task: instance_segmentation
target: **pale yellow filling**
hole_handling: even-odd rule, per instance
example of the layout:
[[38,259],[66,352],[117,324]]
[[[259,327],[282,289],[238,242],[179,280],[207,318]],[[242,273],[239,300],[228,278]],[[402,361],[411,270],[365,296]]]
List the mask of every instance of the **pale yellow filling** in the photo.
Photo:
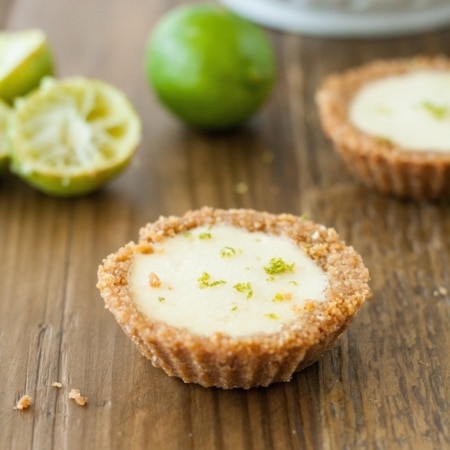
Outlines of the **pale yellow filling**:
[[154,254],[135,253],[129,282],[137,308],[149,317],[177,327],[185,328],[198,335],[211,335],[217,332],[238,336],[260,333],[271,333],[279,331],[284,323],[290,322],[301,312],[306,300],[323,301],[324,293],[328,283],[326,273],[289,238],[257,232],[252,233],[246,230],[226,225],[217,225],[212,227],[199,227],[190,232],[166,239],[155,247]]
[[381,139],[390,141],[405,149],[419,151],[425,151],[430,150],[442,152],[450,152],[450,72],[434,70],[423,70],[400,75],[387,77],[365,85],[355,96],[350,106],[349,117],[351,122],[359,129]]

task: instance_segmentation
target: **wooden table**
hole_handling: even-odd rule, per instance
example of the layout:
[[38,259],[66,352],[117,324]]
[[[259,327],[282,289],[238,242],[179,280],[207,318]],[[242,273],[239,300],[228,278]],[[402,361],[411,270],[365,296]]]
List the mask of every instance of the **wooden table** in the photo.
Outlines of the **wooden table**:
[[[77,199],[55,199],[34,191],[10,174],[0,180],[0,449],[221,449],[450,449],[449,401],[450,397],[450,204],[415,203],[397,200],[364,189],[350,177],[320,129],[313,97],[317,85],[326,74],[378,58],[450,52],[450,31],[431,32],[412,37],[377,40],[330,40],[270,32],[277,50],[278,80],[269,102],[244,128],[227,134],[207,135],[185,127],[163,110],[148,87],[142,70],[146,37],[157,19],[179,1],[109,0],[1,0],[0,25],[9,30],[38,27],[46,31],[56,56],[59,76],[80,75],[100,78],[119,86],[131,99],[143,120],[143,139],[131,168],[100,192]],[[178,214],[203,205],[227,208],[240,207],[298,214],[336,228],[340,235],[360,252],[370,270],[373,299],[365,304],[346,336],[316,364],[298,374],[288,383],[250,391],[206,389],[170,378],[144,359],[105,309],[96,287],[96,270],[103,257],[137,236],[139,227],[161,215]],[[84,407],[67,398],[70,388],[77,388],[90,399]],[[13,410],[22,394],[30,394],[34,404],[26,411]],[[54,380],[63,383],[59,389],[52,386]]]

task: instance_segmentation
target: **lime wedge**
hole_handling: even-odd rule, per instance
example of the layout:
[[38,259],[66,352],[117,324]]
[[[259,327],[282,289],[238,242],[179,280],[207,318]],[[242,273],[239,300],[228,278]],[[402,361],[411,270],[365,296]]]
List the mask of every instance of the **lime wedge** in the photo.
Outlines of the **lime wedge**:
[[34,29],[14,32],[0,32],[0,98],[11,104],[16,97],[24,95],[39,85],[41,79],[45,76],[53,75],[53,57],[46,36],[41,30]]
[[95,190],[121,172],[129,163],[140,140],[141,134],[141,123],[138,115],[125,95],[115,87],[102,81],[82,78],[71,78],[57,81],[51,78],[46,78],[38,89],[16,102],[15,109],[10,126],[11,156],[11,170],[32,186],[48,194],[58,196],[75,196],[84,194]]
[[9,145],[7,133],[8,129],[8,124],[11,114],[11,109],[7,104],[0,100],[0,173],[8,166],[9,154]]

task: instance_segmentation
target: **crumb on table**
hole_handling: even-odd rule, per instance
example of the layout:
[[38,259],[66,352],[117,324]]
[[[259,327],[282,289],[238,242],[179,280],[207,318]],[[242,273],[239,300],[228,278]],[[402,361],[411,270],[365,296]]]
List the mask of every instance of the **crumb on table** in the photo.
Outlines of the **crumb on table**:
[[82,406],[86,405],[86,404],[88,400],[87,396],[82,396],[79,389],[71,389],[69,393],[69,398],[74,400],[77,404]]
[[14,409],[19,410],[23,410],[27,409],[31,406],[32,402],[32,398],[29,395],[25,394],[19,399]]
[[441,286],[440,287],[434,290],[433,295],[436,297],[442,296],[446,296],[448,294],[448,290],[445,287]]

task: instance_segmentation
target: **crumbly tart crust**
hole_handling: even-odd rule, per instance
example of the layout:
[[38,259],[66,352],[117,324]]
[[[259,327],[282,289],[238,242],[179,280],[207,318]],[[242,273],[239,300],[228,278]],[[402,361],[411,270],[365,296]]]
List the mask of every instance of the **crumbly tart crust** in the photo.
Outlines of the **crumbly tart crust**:
[[[191,211],[180,217],[162,217],[140,229],[139,243],[130,242],[114,253],[105,258],[98,271],[98,287],[106,305],[124,331],[154,366],[162,368],[168,375],[178,377],[187,383],[193,382],[205,387],[236,388],[250,388],[290,380],[293,374],[318,360],[348,327],[361,305],[370,295],[368,284],[369,274],[360,257],[352,247],[345,245],[334,230],[286,213],[278,215],[246,209],[223,210],[205,207]],[[152,252],[152,244],[179,233],[183,233],[199,226],[221,223],[256,231],[289,237],[328,274],[329,284],[325,292],[325,302],[307,301],[303,310],[277,333],[232,337],[222,333],[206,336],[195,335],[186,330],[153,320],[143,315],[136,307],[130,294],[127,279],[135,252]]]
[[327,77],[316,93],[316,99],[323,128],[334,144],[336,150],[348,167],[349,171],[366,186],[387,194],[418,200],[434,200],[450,197],[450,152],[417,151],[401,148],[394,143],[367,134],[353,126],[348,117],[349,106],[356,93],[365,84],[384,77],[429,69],[450,71],[450,59],[443,56],[428,57],[418,56],[413,58],[375,61],[354,69]]

